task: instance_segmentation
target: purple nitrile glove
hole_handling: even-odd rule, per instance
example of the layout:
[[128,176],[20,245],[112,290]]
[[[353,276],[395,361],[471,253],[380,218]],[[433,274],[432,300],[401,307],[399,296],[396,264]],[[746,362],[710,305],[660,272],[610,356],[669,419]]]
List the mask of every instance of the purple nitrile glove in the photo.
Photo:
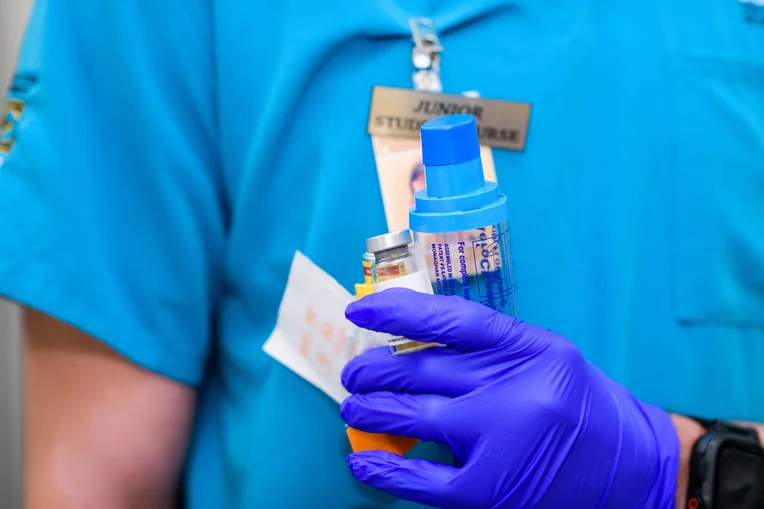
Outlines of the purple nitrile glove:
[[373,349],[353,359],[344,370],[341,381],[352,394],[342,405],[341,416],[350,426],[364,431],[414,437],[451,446],[458,466],[450,466],[419,460],[409,460],[379,450],[349,455],[349,469],[359,481],[401,498],[432,506],[452,508],[641,508],[673,509],[680,445],[670,417],[661,409],[638,401],[624,388],[589,363],[569,340],[549,331],[497,313],[487,307],[460,298],[428,295],[402,289],[390,289],[350,304],[345,315],[358,326],[415,340],[441,342],[450,348],[436,348],[394,357],[387,348]]

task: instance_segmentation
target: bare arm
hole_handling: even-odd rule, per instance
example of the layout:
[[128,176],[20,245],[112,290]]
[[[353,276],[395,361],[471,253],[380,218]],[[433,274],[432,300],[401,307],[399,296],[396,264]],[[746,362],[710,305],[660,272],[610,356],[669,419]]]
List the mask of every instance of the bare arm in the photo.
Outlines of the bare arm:
[[149,372],[131,363],[100,342],[74,328],[30,309],[24,310],[26,370],[26,509],[119,509],[123,508],[164,509],[173,507],[179,472],[184,458],[192,420],[195,396],[191,388]]

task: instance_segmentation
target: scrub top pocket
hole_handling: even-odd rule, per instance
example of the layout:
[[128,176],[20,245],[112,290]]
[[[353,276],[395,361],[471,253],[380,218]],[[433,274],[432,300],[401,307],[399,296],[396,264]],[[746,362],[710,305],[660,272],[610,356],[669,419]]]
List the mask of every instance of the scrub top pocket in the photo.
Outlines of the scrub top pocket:
[[680,324],[764,329],[764,61],[759,54],[754,61],[704,55],[683,54],[672,59],[672,98],[674,125],[674,199],[673,274],[675,312]]

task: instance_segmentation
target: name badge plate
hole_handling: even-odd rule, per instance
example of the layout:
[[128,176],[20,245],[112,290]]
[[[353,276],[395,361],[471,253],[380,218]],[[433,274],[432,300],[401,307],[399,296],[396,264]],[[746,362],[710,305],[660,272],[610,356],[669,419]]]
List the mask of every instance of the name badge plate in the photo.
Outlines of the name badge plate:
[[525,146],[531,107],[529,103],[467,97],[460,95],[438,94],[427,92],[379,86],[375,86],[373,90],[368,127],[368,133],[373,136],[386,136],[419,139],[419,129],[423,123],[435,117],[451,114],[471,114],[476,117],[479,137],[481,144],[499,148],[522,151]]

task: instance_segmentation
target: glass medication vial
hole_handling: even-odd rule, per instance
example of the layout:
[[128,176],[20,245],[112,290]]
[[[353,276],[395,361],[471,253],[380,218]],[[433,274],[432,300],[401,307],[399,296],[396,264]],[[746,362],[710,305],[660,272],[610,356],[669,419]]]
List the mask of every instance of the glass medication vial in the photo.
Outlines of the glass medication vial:
[[[390,288],[406,288],[428,294],[432,294],[432,286],[428,278],[426,269],[410,251],[409,246],[413,240],[409,229],[369,238],[366,242],[367,250],[375,256],[371,269],[375,293]],[[429,343],[412,341],[401,336],[387,335],[391,352],[396,355],[413,352],[439,345],[435,343]]]
[[433,292],[440,295],[455,295],[478,302],[507,315],[516,316],[515,285],[507,224],[509,213],[507,198],[500,191],[498,184],[484,179],[476,121],[474,116],[459,114],[435,118],[423,124],[420,130],[426,187],[415,194],[415,203],[409,214],[409,225],[414,234],[417,247],[423,251]]

